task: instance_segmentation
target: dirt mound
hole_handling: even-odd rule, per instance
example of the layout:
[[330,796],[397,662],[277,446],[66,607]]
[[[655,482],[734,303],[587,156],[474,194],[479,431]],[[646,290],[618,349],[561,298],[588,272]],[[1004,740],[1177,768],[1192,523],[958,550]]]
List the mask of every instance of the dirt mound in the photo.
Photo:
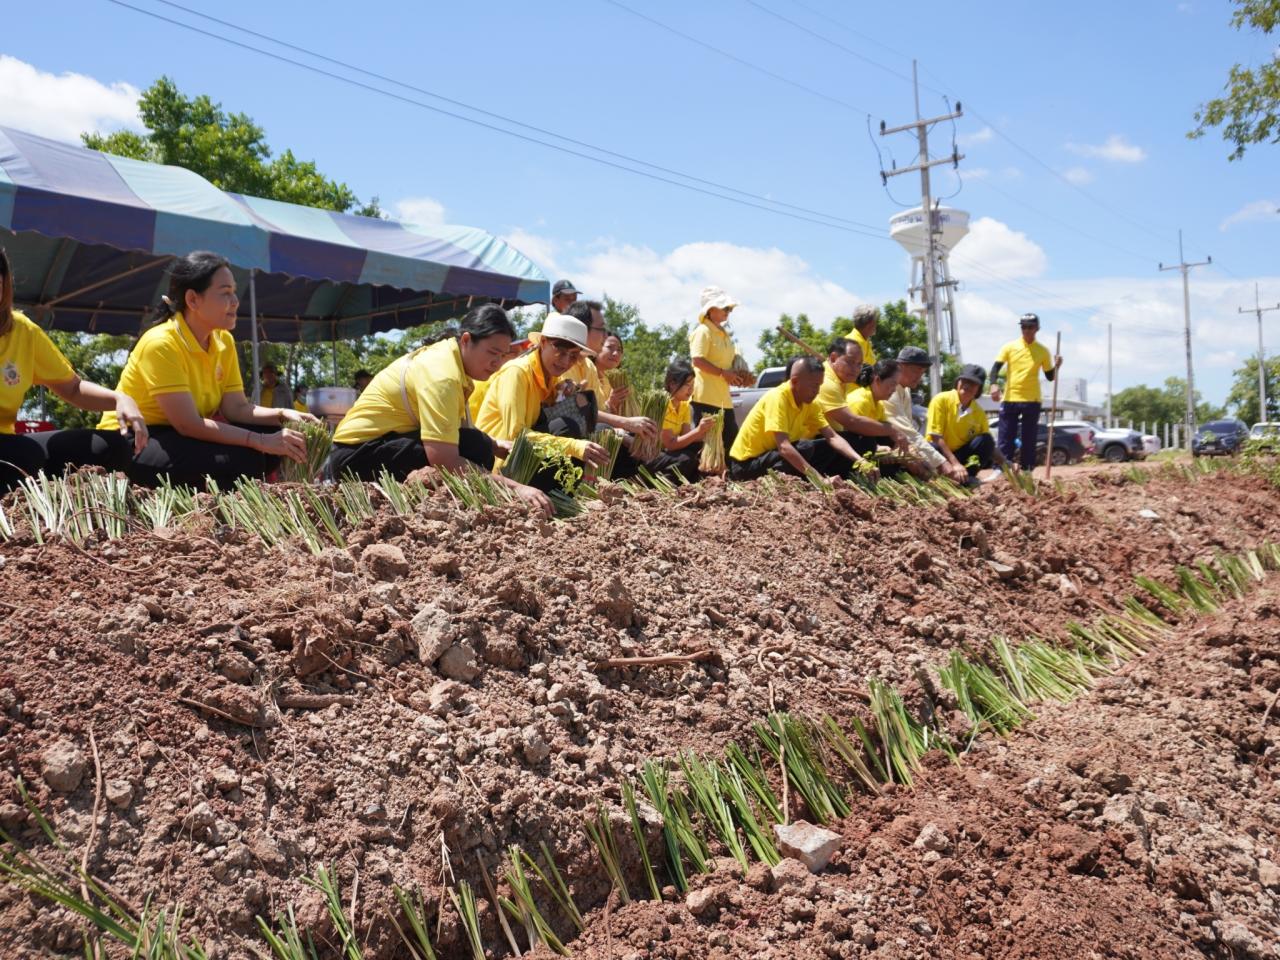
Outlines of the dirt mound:
[[[714,486],[614,500],[571,522],[547,523],[510,507],[467,513],[438,502],[402,517],[385,510],[348,535],[349,548],[314,557],[294,544],[270,549],[238,532],[131,537],[94,547],[13,542],[0,549],[7,583],[0,754],[9,773],[22,776],[73,850],[89,842],[91,870],[132,901],[184,902],[191,926],[221,958],[249,955],[255,920],[297,902],[302,925],[324,935],[320,897],[299,879],[330,863],[348,886],[359,876],[355,921],[369,957],[393,956],[400,943],[388,920],[392,884],[421,887],[433,904],[448,867],[483,891],[478,864],[493,872],[508,843],[552,849],[582,908],[603,904],[610,889],[581,823],[645,759],[751,740],[751,726],[771,707],[847,719],[874,674],[911,691],[917,670],[960,645],[980,650],[992,635],[1061,635],[1065,623],[1117,609],[1138,573],[1168,578],[1174,566],[1280,537],[1274,490],[1260,480],[1222,474],[1195,480],[1157,470],[1142,483],[1117,473],[1039,500],[1000,487],[937,507],[915,507],[783,481],[767,492]],[[1085,929],[1186,952],[1202,935],[1165,917],[1169,895],[1107,843],[1094,850],[1069,812],[1053,823],[1015,802],[998,818],[995,801],[1024,796],[996,778],[1005,746],[959,768],[933,767],[928,790],[878,799],[850,819],[839,874],[817,882],[846,885],[850,910],[818,890],[778,897],[775,882],[742,888],[728,871],[705,881],[738,890],[714,924],[691,926],[683,905],[637,905],[611,913],[610,937],[644,955],[622,924],[677,937],[691,956],[731,947],[740,918],[773,934],[750,951],[778,949],[826,924],[832,933],[803,947],[817,957],[833,944],[927,953],[938,935],[976,954],[1076,943]],[[7,887],[0,890],[0,954],[23,957],[79,948],[79,926],[66,915]],[[927,865],[902,852],[933,821],[956,846]],[[0,826],[35,845],[37,836],[7,785],[0,797]],[[986,941],[957,939],[973,904],[987,904]],[[606,666],[603,661],[646,656],[686,657],[663,666]],[[1060,735],[1048,710],[1034,729],[1060,746],[1077,734]],[[463,950],[456,920],[442,930],[444,952]],[[487,942],[497,947],[501,936],[488,905],[481,916]],[[1189,763],[1180,740],[1154,739],[1160,750]],[[92,818],[98,769],[106,789],[96,831]],[[1103,909],[1092,915],[1080,897],[1093,888]],[[998,866],[982,877],[972,851]],[[1039,923],[1060,939],[1025,937]],[[870,921],[883,910],[891,939]]]

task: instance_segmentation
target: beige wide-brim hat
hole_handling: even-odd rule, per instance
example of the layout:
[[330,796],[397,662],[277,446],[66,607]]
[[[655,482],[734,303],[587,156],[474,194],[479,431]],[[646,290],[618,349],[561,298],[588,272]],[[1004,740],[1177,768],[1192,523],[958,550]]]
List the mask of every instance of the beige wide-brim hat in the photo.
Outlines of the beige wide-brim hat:
[[587,346],[588,336],[588,330],[585,324],[570,316],[552,312],[546,316],[541,332],[541,337],[548,337],[568,341],[580,347],[584,354],[594,357],[596,353]]
[[707,286],[701,290],[699,319],[705,318],[710,307],[730,310],[738,306],[738,302],[718,286]]

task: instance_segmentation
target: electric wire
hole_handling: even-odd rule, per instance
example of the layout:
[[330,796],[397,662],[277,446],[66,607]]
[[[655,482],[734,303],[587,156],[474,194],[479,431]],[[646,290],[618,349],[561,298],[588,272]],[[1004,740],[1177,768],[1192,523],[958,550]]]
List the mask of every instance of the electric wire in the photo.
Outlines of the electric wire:
[[765,196],[704,178],[613,150],[468,103],[360,66],[214,16],[170,0],[152,0],[157,3],[212,22],[227,28],[351,71],[505,123],[511,124],[563,142],[710,187],[740,195],[759,202],[768,203],[798,212],[872,230],[879,229],[873,225],[773,199]]
[[618,162],[553,143],[408,97],[341,74],[270,51],[134,5],[123,0],[106,0],[112,4],[277,61],[389,98],[520,140],[689,191],[828,228],[880,240],[888,240],[882,228],[811,210],[805,214],[766,205],[777,202],[761,196],[759,202],[740,198],[643,170]]

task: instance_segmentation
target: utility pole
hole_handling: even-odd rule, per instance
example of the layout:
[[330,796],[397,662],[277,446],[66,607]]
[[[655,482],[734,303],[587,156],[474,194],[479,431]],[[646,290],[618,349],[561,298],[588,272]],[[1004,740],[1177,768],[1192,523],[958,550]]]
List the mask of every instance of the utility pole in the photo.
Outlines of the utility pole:
[[1177,265],[1166,266],[1162,263],[1158,264],[1160,271],[1179,270],[1182,276],[1184,299],[1184,335],[1187,371],[1186,386],[1185,427],[1186,432],[1185,441],[1189,449],[1195,432],[1194,387],[1190,314],[1189,285],[1189,271],[1195,267],[1211,264],[1212,260],[1211,256],[1204,261],[1191,263],[1186,262],[1183,250],[1182,230],[1179,230],[1179,248],[1180,260]]
[[1107,343],[1107,390],[1106,423],[1107,427],[1112,426],[1112,395],[1113,391],[1112,382],[1113,363],[1112,362],[1112,325],[1109,321],[1107,330],[1108,334]]
[[909,166],[880,173],[885,184],[889,177],[919,171],[921,176],[921,210],[926,229],[926,259],[923,272],[923,294],[929,353],[933,359],[930,369],[931,394],[936,395],[941,389],[941,366],[937,285],[936,281],[937,259],[935,238],[937,226],[930,182],[930,168],[946,163],[956,166],[963,156],[956,151],[949,157],[930,160],[928,150],[928,128],[937,123],[962,117],[962,105],[957,101],[955,112],[927,119],[921,119],[917,64],[913,59],[913,80],[916,118],[913,122],[890,128],[882,121],[880,125],[881,136],[912,130],[916,131],[918,143],[918,161]]
[[1280,303],[1273,307],[1261,308],[1260,303],[1260,295],[1258,286],[1255,282],[1255,308],[1251,310],[1244,308],[1238,308],[1238,313],[1242,314],[1251,312],[1256,313],[1258,328],[1259,390],[1259,420],[1265,423],[1268,419],[1266,401],[1266,362],[1263,343],[1263,313],[1275,310],[1280,310]]

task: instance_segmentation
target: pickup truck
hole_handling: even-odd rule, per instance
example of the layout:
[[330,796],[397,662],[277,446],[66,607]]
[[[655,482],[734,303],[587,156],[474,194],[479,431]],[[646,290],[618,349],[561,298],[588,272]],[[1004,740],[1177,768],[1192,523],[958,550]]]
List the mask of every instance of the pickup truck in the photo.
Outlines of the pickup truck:
[[787,376],[787,368],[783,366],[765,368],[759,376],[754,387],[731,387],[731,396],[736,422],[741,426],[750,410],[765,392],[783,382]]

